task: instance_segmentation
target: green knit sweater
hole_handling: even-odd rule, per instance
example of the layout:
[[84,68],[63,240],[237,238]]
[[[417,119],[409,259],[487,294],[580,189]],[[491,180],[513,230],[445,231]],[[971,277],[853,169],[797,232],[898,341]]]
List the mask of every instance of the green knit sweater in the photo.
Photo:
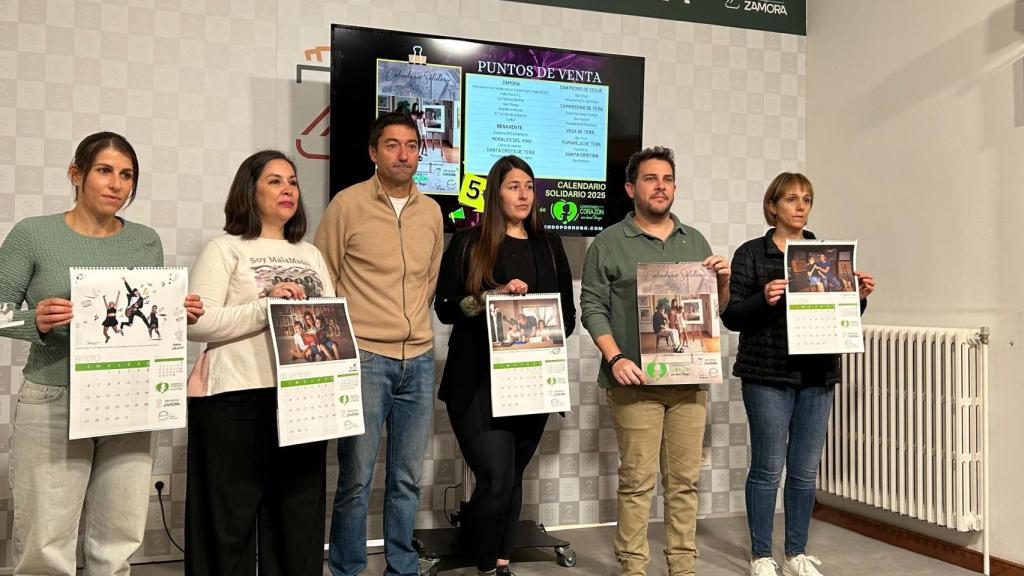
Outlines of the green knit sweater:
[[16,311],[14,320],[24,320],[24,325],[0,330],[0,336],[28,341],[31,345],[28,360],[23,372],[25,378],[39,384],[65,386],[69,385],[69,326],[63,326],[41,336],[35,324],[35,307],[37,302],[52,297],[70,299],[69,267],[158,267],[163,265],[163,252],[161,242],[155,231],[145,226],[125,221],[121,231],[110,237],[88,237],[75,232],[64,222],[64,213],[27,218],[15,225],[0,247],[0,302],[27,303],[29,309]]

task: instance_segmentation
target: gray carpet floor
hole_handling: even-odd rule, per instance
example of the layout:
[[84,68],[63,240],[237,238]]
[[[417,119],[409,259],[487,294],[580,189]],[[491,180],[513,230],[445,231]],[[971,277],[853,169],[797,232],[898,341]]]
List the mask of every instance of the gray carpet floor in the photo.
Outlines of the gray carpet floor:
[[[870,539],[826,523],[813,521],[808,553],[818,556],[823,562],[820,570],[827,576],[952,576],[977,574],[966,570]],[[577,554],[577,564],[573,569],[558,566],[552,549],[536,549],[524,550],[513,555],[513,569],[518,576],[618,576],[618,568],[612,549],[613,526],[560,531],[552,534],[569,541]],[[702,576],[748,575],[748,538],[745,517],[700,520],[698,528],[698,544],[700,555],[697,573]],[[664,527],[659,523],[651,525],[649,533],[652,561],[648,571],[648,576],[665,576],[667,572],[662,551],[664,547]],[[132,571],[133,576],[178,576],[184,573],[180,562],[137,566]],[[442,571],[440,576],[475,576],[476,572],[467,560],[454,562],[463,566]],[[382,555],[371,555],[365,575],[379,575],[383,573],[384,559]],[[776,520],[776,558],[781,559],[782,516]],[[330,576],[325,565],[324,576]]]

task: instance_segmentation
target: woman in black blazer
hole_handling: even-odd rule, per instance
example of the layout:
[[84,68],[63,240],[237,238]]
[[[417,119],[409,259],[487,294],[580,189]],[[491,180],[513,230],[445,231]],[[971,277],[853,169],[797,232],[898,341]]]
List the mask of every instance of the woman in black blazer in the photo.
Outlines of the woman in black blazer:
[[[468,514],[463,514],[464,532],[475,539],[473,548],[479,574],[509,575],[510,542],[520,515],[523,472],[539,445],[548,414],[492,417],[490,393],[488,314],[484,300],[487,294],[561,293],[562,318],[567,336],[573,332],[576,317],[570,268],[559,236],[544,231],[535,201],[533,172],[526,162],[513,155],[498,159],[488,174],[482,224],[454,234],[442,260],[434,307],[441,322],[453,325],[447,358],[438,396],[445,403],[460,449],[476,480]],[[502,318],[494,324],[507,332],[509,319]]]

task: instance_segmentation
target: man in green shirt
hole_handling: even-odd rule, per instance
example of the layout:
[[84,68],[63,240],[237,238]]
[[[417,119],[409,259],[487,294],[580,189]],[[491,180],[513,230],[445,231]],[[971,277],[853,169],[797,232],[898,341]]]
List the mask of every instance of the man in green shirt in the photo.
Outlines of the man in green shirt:
[[588,251],[583,270],[581,299],[582,321],[603,355],[599,384],[606,389],[619,447],[617,526],[614,547],[624,576],[643,576],[650,559],[647,538],[647,527],[659,462],[663,478],[668,569],[671,576],[695,574],[695,534],[698,500],[697,491],[706,414],[707,391],[691,386],[646,386],[646,377],[639,365],[640,356],[636,278],[638,263],[699,261],[716,274],[719,303],[728,302],[730,270],[727,259],[713,254],[705,238],[696,229],[682,224],[671,212],[676,187],[674,158],[671,149],[656,147],[636,152],[629,160],[625,187],[636,208],[621,221],[598,234]]

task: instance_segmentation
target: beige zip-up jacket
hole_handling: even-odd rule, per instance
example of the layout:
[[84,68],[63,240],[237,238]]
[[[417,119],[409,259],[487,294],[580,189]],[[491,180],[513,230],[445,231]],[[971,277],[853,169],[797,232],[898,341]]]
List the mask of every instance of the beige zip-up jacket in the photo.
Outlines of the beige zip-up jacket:
[[337,295],[347,297],[353,327],[360,349],[395,359],[412,358],[432,349],[433,337],[430,314],[443,250],[443,222],[440,207],[434,200],[421,193],[413,182],[409,199],[399,217],[375,176],[339,192],[327,207],[315,235],[314,243],[323,255]]

